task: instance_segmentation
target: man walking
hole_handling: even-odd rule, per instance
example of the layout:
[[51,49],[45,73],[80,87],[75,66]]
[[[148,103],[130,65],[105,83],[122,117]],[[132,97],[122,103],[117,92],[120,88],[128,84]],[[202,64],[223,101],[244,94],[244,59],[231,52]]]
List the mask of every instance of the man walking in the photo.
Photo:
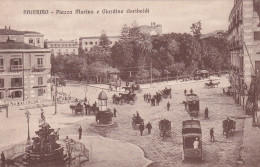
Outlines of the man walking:
[[209,119],[208,114],[208,108],[206,106],[205,113],[205,119]]
[[2,150],[1,157],[1,161],[3,166],[5,166],[5,160],[6,162],[5,156],[3,151]]
[[148,134],[152,133],[151,132],[152,126],[150,122],[151,121],[149,121],[146,126],[146,127],[148,130]]
[[214,128],[213,126],[210,130],[210,141],[214,141],[213,142],[215,141],[214,134]]
[[186,88],[184,91],[184,95],[186,96],[187,92]]
[[167,106],[167,110],[168,112],[170,108],[170,104],[168,100]]
[[112,116],[116,117],[117,110],[114,108],[114,115]]
[[192,95],[193,93],[193,89],[191,87],[190,92]]
[[79,141],[81,138],[82,134],[82,130],[81,125],[78,130],[79,134]]
[[141,137],[143,135],[144,127],[144,123],[142,121],[139,127]]

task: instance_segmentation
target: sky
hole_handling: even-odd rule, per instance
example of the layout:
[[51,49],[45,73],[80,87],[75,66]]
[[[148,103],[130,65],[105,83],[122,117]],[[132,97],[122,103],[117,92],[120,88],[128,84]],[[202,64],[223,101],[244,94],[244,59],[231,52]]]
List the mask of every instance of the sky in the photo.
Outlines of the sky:
[[[57,40],[61,39],[66,40],[74,40],[80,37],[93,36],[100,36],[103,29],[108,35],[119,35],[124,24],[131,26],[134,21],[135,20],[139,26],[142,25],[151,25],[151,21],[157,24],[161,24],[163,33],[169,33],[173,32],[180,33],[190,33],[190,25],[200,20],[202,24],[202,34],[209,33],[218,30],[228,30],[228,18],[231,10],[234,4],[233,0],[175,0],[159,1],[155,0],[137,1],[129,1],[125,0],[117,1],[108,1],[60,0],[0,0],[0,28],[4,28],[5,25],[15,30],[32,31],[36,31],[44,34],[44,38],[50,40]],[[31,14],[24,14],[24,10],[48,10],[48,14],[43,15]],[[115,9],[124,10],[124,14],[102,14],[103,9],[111,10]],[[136,9],[147,9],[148,7],[150,13],[126,13],[127,9],[133,10]],[[94,14],[84,14],[78,15],[73,12],[77,9],[84,10],[93,10]],[[56,10],[65,11],[72,11],[72,14],[56,14]],[[95,13],[99,10],[99,14]]]

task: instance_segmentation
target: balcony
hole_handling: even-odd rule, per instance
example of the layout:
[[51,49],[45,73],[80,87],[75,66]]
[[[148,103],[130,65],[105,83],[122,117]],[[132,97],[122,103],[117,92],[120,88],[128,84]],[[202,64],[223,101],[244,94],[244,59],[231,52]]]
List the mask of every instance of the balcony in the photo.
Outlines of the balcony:
[[34,66],[35,70],[44,70],[46,68],[45,65],[41,64],[38,64]]
[[13,88],[22,87],[22,82],[18,82],[14,83],[11,83],[11,87]]
[[10,70],[13,71],[19,70],[23,70],[23,65],[11,65],[11,66]]

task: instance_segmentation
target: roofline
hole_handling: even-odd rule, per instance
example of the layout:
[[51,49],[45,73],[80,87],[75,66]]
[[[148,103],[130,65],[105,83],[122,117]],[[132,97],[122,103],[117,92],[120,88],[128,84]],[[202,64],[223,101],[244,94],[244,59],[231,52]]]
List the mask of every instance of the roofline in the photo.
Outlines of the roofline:
[[77,41],[47,41],[47,43],[77,43]]
[[47,53],[52,51],[49,49],[0,49],[0,53],[26,53],[37,52],[41,52],[45,53],[46,52]]
[[[94,36],[90,37],[81,37],[78,39],[91,39],[100,38],[100,36]],[[109,38],[120,38],[120,36],[106,36]]]
[[27,33],[23,35],[26,36],[34,35],[37,36],[35,35],[40,36],[45,36],[43,34],[39,33]]

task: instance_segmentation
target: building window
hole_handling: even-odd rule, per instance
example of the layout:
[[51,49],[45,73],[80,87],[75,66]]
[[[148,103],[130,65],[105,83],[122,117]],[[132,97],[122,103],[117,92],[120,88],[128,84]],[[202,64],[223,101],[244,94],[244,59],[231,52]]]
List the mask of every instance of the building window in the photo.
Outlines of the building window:
[[90,42],[90,45],[93,45],[93,42]]
[[0,79],[0,88],[3,88],[4,86],[4,79]]
[[40,41],[40,38],[37,38],[37,42],[39,45]]
[[33,44],[33,39],[31,37],[29,40],[29,44]]
[[255,40],[260,40],[260,31],[255,31],[254,34],[254,40],[257,41]]
[[20,58],[14,58],[16,59],[12,59],[10,60],[11,70],[19,70],[20,69],[21,70],[23,66],[22,65],[22,59]]
[[43,85],[43,77],[38,77],[38,85]]
[[88,42],[85,42],[85,45],[88,45]]
[[22,91],[14,91],[11,93],[11,97],[14,98],[21,98],[22,96]]
[[37,58],[37,65],[43,65],[43,58]]
[[4,92],[0,92],[0,99],[4,99]]
[[73,52],[75,52],[75,49],[73,49]]
[[22,85],[22,78],[12,78],[11,81],[11,87],[21,87]]
[[97,45],[97,42],[94,43]]
[[3,70],[4,68],[3,59],[0,59],[0,70]]
[[112,44],[112,41],[108,42],[111,44]]
[[85,51],[88,52],[88,48],[85,48]]
[[38,96],[43,96],[44,92],[44,89],[38,89]]

